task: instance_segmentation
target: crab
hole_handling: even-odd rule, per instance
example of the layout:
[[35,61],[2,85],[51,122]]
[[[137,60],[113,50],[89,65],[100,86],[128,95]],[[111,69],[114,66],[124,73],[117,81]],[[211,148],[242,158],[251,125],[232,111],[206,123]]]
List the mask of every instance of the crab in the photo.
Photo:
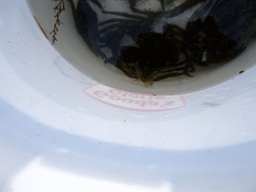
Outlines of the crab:
[[[151,32],[153,27],[157,22],[163,18],[170,18],[178,15],[186,11],[189,8],[184,8],[178,7],[171,11],[155,12],[147,11],[143,10],[139,10],[135,8],[137,0],[129,0],[130,8],[135,14],[130,14],[122,12],[117,12],[105,11],[100,3],[96,0],[79,0],[76,8],[73,0],[69,0],[72,10],[76,27],[78,32],[89,46],[94,53],[101,56],[107,62],[116,65],[117,60],[120,55],[120,51],[122,48],[121,42],[124,38],[124,36],[128,36],[135,42],[139,33],[144,33]],[[98,14],[105,14],[106,18],[113,17],[104,21],[99,21]],[[106,53],[103,49],[110,48],[111,54]],[[97,7],[101,11],[96,12],[92,7],[92,5]],[[160,0],[164,11],[164,0]],[[165,25],[164,21],[160,21]]]
[[[185,63],[184,61],[178,62],[180,58],[180,54],[178,49],[173,41],[166,38],[162,35],[158,33],[151,32],[149,33],[139,34],[136,42],[137,46],[130,46],[122,51],[117,63],[117,67],[122,71],[129,77],[143,82],[145,86],[152,86],[153,82],[161,80],[173,76],[171,77],[182,75],[184,67],[181,66]],[[193,72],[194,68],[189,72]]]
[[[97,0],[79,0],[76,10],[73,0],[69,0],[71,4],[72,9],[76,26],[79,33],[84,39],[94,53],[102,57],[107,62],[114,65],[129,77],[143,82],[145,86],[152,86],[154,82],[168,78],[183,75],[192,77],[191,73],[195,72],[195,64],[203,67],[215,62],[221,63],[225,58],[225,53],[236,46],[236,42],[218,30],[215,20],[212,16],[207,16],[203,23],[201,18],[187,23],[185,30],[178,25],[170,24],[163,20],[179,15],[190,8],[185,6],[180,6],[168,11],[164,11],[164,7],[163,0],[161,0],[163,11],[159,12],[144,11],[136,9],[136,0],[129,0],[130,8],[134,14],[130,14],[121,12],[106,11]],[[96,5],[100,12],[111,18],[99,22],[98,15],[92,7],[92,4]],[[154,27],[160,23],[163,32],[155,32]],[[129,42],[128,45],[123,42]]]
[[[208,15],[203,23],[201,19],[188,23],[185,30],[176,25],[169,24],[166,28],[163,34],[155,33],[152,32],[139,34],[136,42],[136,46],[130,46],[122,52],[116,66],[128,76],[134,79],[139,80],[144,83],[145,86],[152,86],[154,82],[168,78],[183,75],[192,77],[191,72],[195,72],[195,68],[194,65],[198,65],[204,67],[212,63],[221,63],[225,61],[225,53],[227,52],[236,46],[236,41],[231,39],[227,35],[220,33],[213,17]],[[204,60],[203,58],[203,53],[207,54]]]

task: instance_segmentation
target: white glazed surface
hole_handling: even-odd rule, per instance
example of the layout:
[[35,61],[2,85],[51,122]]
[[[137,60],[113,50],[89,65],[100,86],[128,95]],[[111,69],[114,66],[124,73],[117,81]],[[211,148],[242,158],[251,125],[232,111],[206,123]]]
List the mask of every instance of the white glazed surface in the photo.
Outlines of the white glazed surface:
[[[30,13],[26,11],[25,19],[18,22],[13,19],[14,24],[3,34],[7,40],[3,40],[2,58],[6,63],[1,71],[7,71],[1,75],[8,80],[1,94],[4,99],[38,121],[60,130],[110,142],[141,147],[173,149],[195,149],[228,145],[248,141],[254,139],[255,135],[251,134],[251,130],[243,129],[238,125],[251,126],[251,121],[243,121],[235,115],[231,115],[229,121],[216,121],[216,119],[227,118],[229,107],[233,103],[237,103],[236,108],[240,105],[249,105],[244,103],[251,103],[254,94],[252,93],[255,82],[253,74],[254,68],[218,86],[206,90],[188,94],[171,96],[131,94],[98,84],[74,68],[59,55],[48,41],[44,37]],[[23,93],[18,97],[9,97],[14,88]],[[238,114],[243,108],[246,112],[247,108],[241,106],[239,110],[231,111]],[[252,115],[245,112],[239,117],[244,118]],[[241,99],[241,93],[248,95],[249,99]],[[230,137],[230,128],[234,136]],[[144,134],[146,130],[150,130],[149,134]],[[105,137],[106,132],[112,137]],[[117,130],[115,126],[123,128]],[[19,16],[22,17],[22,13],[18,12]],[[90,125],[84,130],[86,124]],[[179,134],[170,134],[174,132]],[[8,78],[11,74],[12,78]]]
[[[165,101],[174,105],[158,105],[154,108],[142,104],[160,100],[160,95],[146,97],[139,94],[130,95],[99,84],[87,77],[72,66],[59,54],[45,38],[30,13],[26,1],[9,0],[0,2],[0,107],[0,165],[0,191],[26,192],[31,191],[41,192],[58,191],[84,191],[90,189],[90,191],[121,191],[216,192],[224,191],[233,192],[250,192],[255,191],[255,156],[255,109],[256,81],[255,76],[256,68],[253,67],[236,77],[210,89],[188,94],[173,96],[165,96]],[[127,107],[123,103],[119,103],[112,98],[135,98],[133,103]],[[100,97],[94,92],[101,91]]]

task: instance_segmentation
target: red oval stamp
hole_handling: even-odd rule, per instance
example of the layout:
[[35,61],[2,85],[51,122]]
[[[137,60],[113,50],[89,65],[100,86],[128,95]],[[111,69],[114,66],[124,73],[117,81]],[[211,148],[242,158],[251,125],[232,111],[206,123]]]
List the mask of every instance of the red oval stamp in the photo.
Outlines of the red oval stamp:
[[101,84],[94,84],[84,89],[84,92],[91,97],[100,102],[106,104],[110,106],[128,110],[138,111],[151,112],[155,112],[171,110],[178,109],[186,106],[186,103],[183,96],[182,95],[168,96],[156,96],[137,94],[115,89]]

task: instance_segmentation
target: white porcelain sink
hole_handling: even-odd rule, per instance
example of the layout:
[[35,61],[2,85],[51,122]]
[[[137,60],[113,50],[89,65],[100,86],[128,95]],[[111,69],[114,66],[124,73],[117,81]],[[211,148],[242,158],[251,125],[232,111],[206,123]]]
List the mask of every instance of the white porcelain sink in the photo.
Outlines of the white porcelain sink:
[[[256,157],[255,153],[256,139],[255,120],[256,68],[241,68],[244,72],[216,86],[200,91],[187,94],[165,95],[145,95],[123,91],[97,83],[72,66],[70,61],[56,51],[62,49],[56,44],[54,48],[41,31],[31,13],[26,0],[9,0],[0,2],[0,133],[0,192],[10,192],[92,191],[144,191],[193,192],[252,192],[256,190],[255,182],[256,174]],[[43,26],[41,19],[37,18],[39,23]],[[45,3],[55,3],[49,0]],[[58,41],[62,42],[60,34]]]

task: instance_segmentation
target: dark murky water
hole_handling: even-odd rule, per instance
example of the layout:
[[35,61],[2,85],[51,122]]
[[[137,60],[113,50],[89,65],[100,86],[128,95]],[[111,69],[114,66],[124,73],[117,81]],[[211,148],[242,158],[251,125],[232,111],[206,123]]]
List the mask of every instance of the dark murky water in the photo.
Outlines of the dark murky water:
[[[161,10],[156,12],[147,10],[138,9],[137,0],[132,0],[126,1],[130,10],[129,12],[118,12],[105,10],[102,3],[97,0],[81,0],[75,5],[72,0],[70,2],[72,7],[75,23],[79,33],[94,53],[101,57],[106,62],[114,65],[131,78],[142,81],[147,86],[152,86],[153,82],[172,77],[184,75],[192,77],[195,70],[195,65],[203,67],[214,64],[224,64],[235,58],[246,49],[249,44],[254,41],[256,34],[255,14],[256,6],[256,0],[188,0],[172,9],[167,10],[168,5],[174,3],[174,0],[159,0]],[[186,20],[185,28],[173,22],[175,20]]]

